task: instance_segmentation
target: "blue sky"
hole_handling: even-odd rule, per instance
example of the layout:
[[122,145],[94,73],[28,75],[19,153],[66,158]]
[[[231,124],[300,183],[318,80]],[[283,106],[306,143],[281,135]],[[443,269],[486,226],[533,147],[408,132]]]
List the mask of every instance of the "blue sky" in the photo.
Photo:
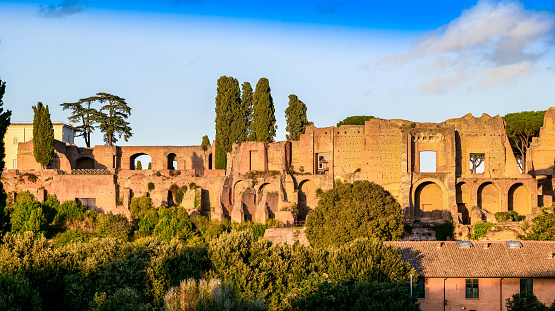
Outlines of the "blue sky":
[[[308,106],[308,118],[319,127],[332,126],[347,116],[362,115],[426,122],[440,122],[469,113],[479,116],[483,113],[494,115],[526,110],[543,110],[555,105],[554,39],[555,5],[552,1],[311,1],[248,1],[240,2],[208,0],[114,1],[47,0],[43,1],[0,1],[0,78],[8,84],[3,105],[13,111],[12,122],[32,121],[32,106],[41,101],[49,106],[53,121],[66,121],[69,114],[58,105],[106,91],[124,97],[133,110],[130,120],[134,135],[128,142],[120,141],[120,145],[199,145],[204,134],[214,139],[214,103],[217,79],[223,75],[233,76],[241,82],[248,81],[254,86],[261,76],[269,79],[275,106],[278,129],[276,140],[285,140],[285,111],[289,94],[296,94]],[[104,144],[98,133],[93,138],[93,144]],[[82,138],[76,138],[76,144],[84,146]]]

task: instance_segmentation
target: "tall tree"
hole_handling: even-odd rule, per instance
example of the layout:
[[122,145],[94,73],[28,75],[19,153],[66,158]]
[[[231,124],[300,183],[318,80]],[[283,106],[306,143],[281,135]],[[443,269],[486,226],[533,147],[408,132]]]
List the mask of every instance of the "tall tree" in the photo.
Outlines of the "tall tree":
[[90,134],[95,128],[96,119],[98,115],[98,111],[91,107],[92,103],[97,100],[97,96],[92,97],[84,98],[74,103],[65,103],[61,104],[64,110],[69,109],[72,111],[72,115],[68,119],[73,122],[80,123],[80,125],[74,127],[75,132],[75,136],[82,136],[84,139],[87,147],[90,147]]
[[301,134],[304,134],[306,127],[310,124],[307,119],[307,114],[306,116],[307,109],[306,105],[301,101],[300,101],[296,95],[292,94],[289,97],[289,104],[285,111],[285,115],[287,124],[286,130],[289,134],[286,135],[287,140],[299,140]]
[[505,129],[510,141],[512,149],[520,169],[523,173],[527,173],[526,162],[526,155],[527,149],[530,145],[532,138],[538,136],[541,126],[542,128],[544,117],[546,111],[522,111],[524,112],[510,113],[502,117],[506,123]]
[[254,133],[254,141],[270,142],[273,141],[273,137],[275,136],[277,127],[276,123],[274,106],[268,79],[266,78],[260,78],[257,84],[254,95],[253,116],[252,120]]
[[254,130],[252,126],[253,110],[254,100],[253,95],[253,91],[250,83],[245,81],[242,85],[242,92],[241,97],[242,105],[244,106],[246,115],[246,136],[248,141],[254,141],[254,133],[253,135]]
[[217,86],[217,95],[215,100],[216,104],[215,110],[216,114],[216,152],[215,165],[216,169],[225,169],[227,162],[227,152],[231,151],[234,142],[240,142],[246,140],[246,112],[242,105],[238,80],[232,77],[222,76],[218,79]]
[[[4,158],[5,156],[5,152],[4,137],[6,133],[8,125],[10,125],[11,111],[9,110],[4,111],[3,106],[3,96],[5,93],[6,84],[0,79],[0,172],[2,172],[5,166]],[[6,205],[6,195],[3,189],[3,185],[0,179],[0,234],[2,234],[4,230],[3,229],[6,222],[4,218],[4,209]]]
[[206,152],[211,145],[210,142],[209,137],[206,135],[205,134],[202,138],[201,148],[202,148],[204,154],[205,168],[209,168],[210,166],[209,160],[206,155]]
[[126,142],[132,135],[131,128],[126,120],[131,114],[131,109],[125,101],[125,99],[118,96],[106,93],[97,93],[94,99],[98,101],[103,105],[97,115],[97,122],[98,120],[100,130],[104,133],[104,142],[111,146],[119,140],[122,136]]
[[43,169],[52,163],[54,150],[54,131],[50,116],[48,105],[44,106],[41,102],[38,102],[37,106],[33,106],[34,113],[33,130],[33,152],[36,162],[40,164]]

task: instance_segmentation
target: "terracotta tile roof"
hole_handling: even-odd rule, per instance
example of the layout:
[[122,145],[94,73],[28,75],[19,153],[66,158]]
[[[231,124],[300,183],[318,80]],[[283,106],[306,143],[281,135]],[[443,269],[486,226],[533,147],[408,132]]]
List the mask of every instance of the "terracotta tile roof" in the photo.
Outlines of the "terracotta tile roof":
[[[439,248],[438,241],[403,241],[399,242],[384,242],[396,245],[399,249],[402,257],[412,265],[422,277],[474,277],[478,278],[499,277],[532,278],[555,277],[555,259],[549,259],[549,255],[553,258],[555,251],[555,242],[533,241],[521,241],[522,248],[510,248],[505,241],[472,241],[472,247],[459,247],[455,241],[443,242]],[[489,248],[484,248],[484,243],[489,243]]]

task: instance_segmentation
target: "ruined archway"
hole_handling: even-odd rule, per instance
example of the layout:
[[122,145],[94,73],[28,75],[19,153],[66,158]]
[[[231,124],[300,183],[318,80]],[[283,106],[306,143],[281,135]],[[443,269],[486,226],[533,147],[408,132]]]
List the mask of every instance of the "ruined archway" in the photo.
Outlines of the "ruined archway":
[[244,221],[253,221],[254,218],[256,214],[256,193],[254,189],[249,187],[241,194],[241,201],[244,211]]
[[265,200],[268,212],[268,218],[275,218],[275,214],[279,208],[279,195],[277,191],[276,187],[268,183],[264,183],[266,184],[261,185],[258,192],[258,202],[262,202],[262,200]]
[[94,159],[93,159],[89,157],[82,157],[76,160],[76,168],[79,169],[94,169],[94,163],[95,163]]
[[172,170],[176,170],[178,169],[178,165],[176,159],[176,154],[174,153],[169,153],[167,157],[167,169]]
[[298,191],[298,210],[299,214],[297,216],[297,220],[304,221],[309,211],[316,208],[318,200],[316,193],[316,186],[313,181],[308,180],[304,180],[299,184]]
[[478,189],[478,207],[491,213],[500,212],[500,194],[499,190],[497,186],[490,182],[486,182],[481,185]]
[[130,158],[130,168],[128,169],[134,170],[138,169],[137,164],[140,160],[141,165],[140,169],[144,170],[146,169],[150,169],[151,167],[152,157],[149,155],[145,153],[135,153],[137,154],[133,154]]
[[470,224],[470,192],[469,187],[465,182],[461,182],[456,185],[456,200],[458,212],[462,217],[463,224]]
[[530,193],[526,186],[521,183],[517,183],[512,186],[509,190],[508,195],[508,210],[512,210],[516,212],[520,215],[526,215],[531,213]]
[[208,169],[213,169],[212,164],[213,158],[212,153],[209,153],[208,158]]
[[414,193],[415,211],[415,217],[418,219],[426,218],[432,220],[443,219],[443,211],[448,209],[445,203],[445,197],[443,189],[441,188],[439,184],[433,181],[425,181],[416,186]]

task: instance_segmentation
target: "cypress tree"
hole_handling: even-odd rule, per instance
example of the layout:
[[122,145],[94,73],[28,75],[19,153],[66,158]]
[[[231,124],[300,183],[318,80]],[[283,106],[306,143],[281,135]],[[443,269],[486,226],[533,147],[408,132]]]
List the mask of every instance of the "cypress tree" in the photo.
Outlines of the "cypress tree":
[[289,104],[285,111],[285,115],[287,124],[286,130],[289,134],[286,135],[287,140],[299,140],[300,135],[304,134],[306,126],[310,125],[309,124],[306,113],[307,109],[306,105],[301,101],[300,101],[296,95],[292,94],[289,97]]
[[142,164],[140,160],[138,162],[137,160],[136,170],[142,170]]
[[254,141],[271,142],[276,133],[277,126],[276,123],[274,106],[268,79],[262,77],[257,83],[255,92],[253,97],[254,101],[254,107],[253,112],[252,125],[254,132]]
[[48,105],[44,106],[41,102],[38,102],[37,106],[33,106],[34,113],[33,130],[33,152],[36,162],[40,164],[43,169],[52,163],[53,159],[54,145],[54,131],[50,116]]
[[242,93],[241,95],[242,103],[245,109],[246,117],[246,136],[248,141],[254,141],[254,130],[252,126],[253,108],[254,101],[253,96],[253,91],[250,83],[245,81],[242,85]]
[[223,76],[218,79],[215,113],[216,111],[216,157],[215,162],[216,169],[225,169],[227,161],[226,157],[228,152],[232,151],[232,146],[234,142],[240,142],[246,140],[246,111],[241,102],[241,98],[238,80],[232,77]]
[[[5,92],[5,83],[0,79],[0,172],[2,172],[4,168],[5,164],[4,160],[5,154],[4,136],[5,136],[8,126],[10,125],[11,111],[7,110],[4,112],[2,99]],[[4,215],[4,209],[6,205],[6,195],[3,189],[3,185],[0,180],[0,235],[4,230],[4,225],[7,221]]]

